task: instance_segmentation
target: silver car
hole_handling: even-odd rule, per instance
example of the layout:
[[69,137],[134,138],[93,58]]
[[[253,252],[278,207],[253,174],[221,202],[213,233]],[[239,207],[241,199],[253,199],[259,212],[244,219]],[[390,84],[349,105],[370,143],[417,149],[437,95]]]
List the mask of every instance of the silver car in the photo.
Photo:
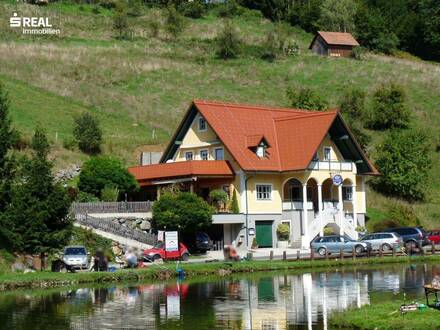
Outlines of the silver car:
[[397,252],[401,251],[404,243],[402,237],[398,234],[393,232],[387,233],[382,232],[378,233],[374,233],[368,234],[362,237],[359,241],[371,243],[372,250],[378,250],[382,249],[385,252],[389,252],[395,247]]
[[79,269],[88,269],[89,265],[89,261],[87,249],[83,246],[68,246],[64,248],[63,258],[63,262],[67,265],[72,268]]
[[316,237],[311,243],[311,248],[315,251],[320,255],[323,256],[327,253],[339,253],[341,249],[345,252],[352,252],[354,246],[356,254],[359,255],[369,250],[371,247],[370,243],[357,241],[344,236],[336,235],[328,235],[330,236]]

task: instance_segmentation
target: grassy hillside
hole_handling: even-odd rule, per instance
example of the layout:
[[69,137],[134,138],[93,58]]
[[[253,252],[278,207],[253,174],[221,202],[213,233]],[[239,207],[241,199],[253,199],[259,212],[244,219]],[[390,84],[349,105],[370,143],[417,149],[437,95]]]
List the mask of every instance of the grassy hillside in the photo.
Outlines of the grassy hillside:
[[[324,58],[310,54],[307,48],[312,36],[298,29],[291,28],[290,33],[300,46],[300,54],[270,63],[259,58],[265,34],[273,28],[273,24],[254,12],[248,11],[241,17],[233,19],[245,44],[242,55],[237,59],[226,62],[215,57],[214,39],[223,21],[212,13],[202,19],[188,20],[187,28],[180,39],[172,42],[162,29],[157,39],[149,37],[148,21],[155,17],[163,20],[162,12],[150,8],[139,17],[129,19],[134,38],[129,41],[115,39],[112,27],[111,11],[101,8],[99,14],[94,14],[91,7],[66,4],[61,2],[44,7],[32,6],[6,1],[0,3],[0,80],[6,84],[11,97],[14,121],[17,127],[29,136],[37,122],[47,129],[56,146],[55,153],[58,168],[86,159],[77,151],[70,151],[62,148],[62,142],[70,138],[74,115],[86,111],[93,112],[101,121],[105,137],[104,152],[115,154],[130,164],[136,163],[138,151],[166,143],[193,98],[200,98],[281,106],[288,106],[285,89],[294,84],[313,87],[333,106],[337,106],[339,97],[347,87],[357,86],[369,93],[382,83],[393,81],[405,87],[416,124],[432,135],[433,147],[440,139],[440,66],[426,62],[405,60],[371,54],[365,61]],[[26,16],[48,16],[54,26],[62,31],[59,37],[33,37],[20,35],[20,31],[10,29],[7,23],[14,10]],[[440,156],[436,153],[427,202],[416,206],[417,213],[428,226],[440,225]],[[374,218],[380,218],[390,200],[371,191],[368,202]],[[370,153],[374,157],[374,147],[383,135],[375,132]]]

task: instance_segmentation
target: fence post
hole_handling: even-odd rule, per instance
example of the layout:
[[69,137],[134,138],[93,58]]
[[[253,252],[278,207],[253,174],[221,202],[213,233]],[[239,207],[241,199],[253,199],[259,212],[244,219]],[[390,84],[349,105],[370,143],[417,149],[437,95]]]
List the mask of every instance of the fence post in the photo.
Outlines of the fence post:
[[325,258],[327,261],[329,257],[329,253],[327,249],[325,251]]
[[286,261],[287,260],[287,256],[286,251],[283,251],[283,260]]
[[431,241],[431,245],[432,251],[431,251],[433,255],[436,253],[435,247],[436,249],[435,244],[435,242],[433,241]]
[[383,257],[383,245],[382,245],[379,250],[379,257]]
[[296,259],[299,260],[300,260],[300,250],[297,250],[297,254]]
[[339,253],[340,251],[340,259],[344,259],[344,254],[343,249],[341,246]]
[[274,260],[273,259],[273,250],[271,250],[270,253],[270,261]]
[[397,246],[393,245],[392,252],[392,256],[395,257],[396,257],[396,247]]
[[314,250],[312,247],[310,254],[310,256],[311,260],[314,260]]

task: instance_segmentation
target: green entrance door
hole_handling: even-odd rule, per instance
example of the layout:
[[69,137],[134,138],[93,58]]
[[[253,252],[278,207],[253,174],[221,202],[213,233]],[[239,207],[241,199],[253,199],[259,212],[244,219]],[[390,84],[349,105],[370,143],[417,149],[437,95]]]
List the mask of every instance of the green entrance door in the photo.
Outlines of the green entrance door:
[[272,226],[273,222],[271,221],[256,221],[256,237],[257,243],[259,247],[271,247],[273,246],[272,235]]

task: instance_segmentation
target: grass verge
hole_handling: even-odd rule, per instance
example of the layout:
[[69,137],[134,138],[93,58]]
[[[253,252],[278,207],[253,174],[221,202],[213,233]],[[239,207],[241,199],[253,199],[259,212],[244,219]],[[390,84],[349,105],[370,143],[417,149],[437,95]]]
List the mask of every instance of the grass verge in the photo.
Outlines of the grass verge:
[[[163,265],[152,265],[146,268],[131,270],[122,270],[111,272],[69,273],[69,274],[46,272],[39,272],[23,274],[12,273],[0,275],[0,290],[8,290],[22,288],[40,288],[75,285],[90,283],[102,283],[132,281],[153,280],[157,279],[162,280],[171,278],[177,276],[176,267],[176,263],[170,263]],[[235,263],[217,262],[213,263],[181,264],[180,266],[185,272],[188,278],[214,275],[223,276],[229,275],[235,273],[243,273],[261,271],[269,271],[298,270],[311,271],[328,268],[382,264],[389,264],[419,262],[440,262],[440,256],[423,256],[418,257],[374,258],[357,259],[355,260],[349,259],[320,260],[308,261],[252,261]]]
[[395,329],[440,329],[440,311],[431,308],[424,310],[420,310],[401,315],[399,311],[400,305],[396,302],[388,302],[364,306],[361,308],[351,309],[333,314],[330,320],[331,327],[346,329],[378,329],[382,330]]

